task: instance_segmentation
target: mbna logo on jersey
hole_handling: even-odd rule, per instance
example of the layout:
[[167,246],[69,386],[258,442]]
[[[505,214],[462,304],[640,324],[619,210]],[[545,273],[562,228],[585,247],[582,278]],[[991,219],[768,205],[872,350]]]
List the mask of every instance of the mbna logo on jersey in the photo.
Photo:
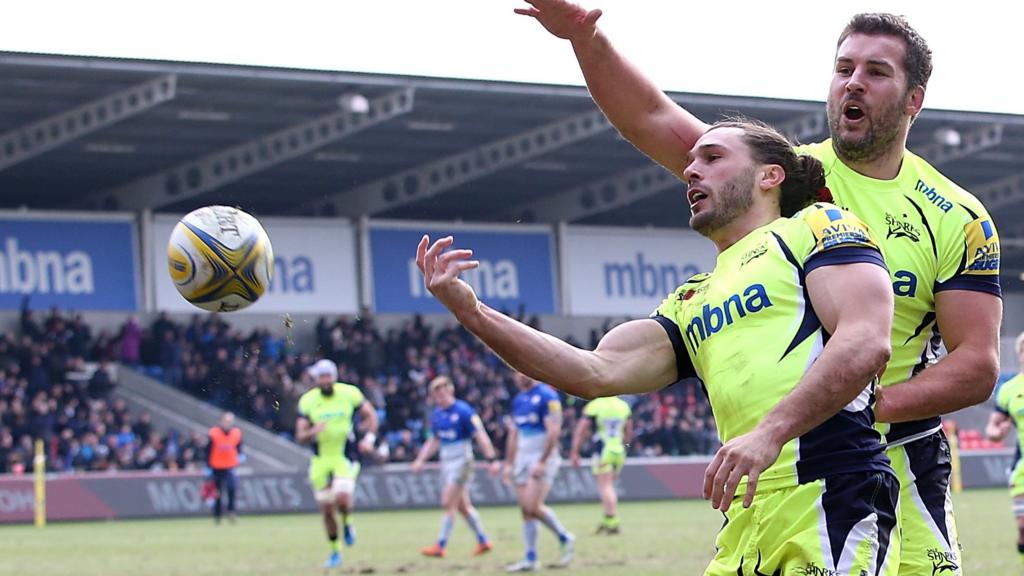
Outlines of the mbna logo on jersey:
[[769,307],[773,305],[767,294],[765,287],[761,284],[751,284],[740,294],[734,294],[723,301],[721,305],[715,306],[704,304],[700,314],[693,317],[687,327],[685,335],[690,348],[695,352],[705,340],[733,324],[740,319]]

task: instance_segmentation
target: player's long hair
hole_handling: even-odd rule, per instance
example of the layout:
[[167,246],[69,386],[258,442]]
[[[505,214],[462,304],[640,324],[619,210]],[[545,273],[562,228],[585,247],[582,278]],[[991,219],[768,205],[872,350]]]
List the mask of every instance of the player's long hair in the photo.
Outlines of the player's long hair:
[[779,131],[762,121],[740,117],[731,117],[713,124],[713,128],[733,127],[741,129],[744,133],[743,142],[749,147],[752,159],[758,164],[773,164],[781,166],[785,173],[785,178],[781,185],[780,204],[780,212],[783,217],[790,217],[814,202],[832,200],[826,185],[824,169],[820,161],[808,155],[797,154],[793,149],[793,145]]

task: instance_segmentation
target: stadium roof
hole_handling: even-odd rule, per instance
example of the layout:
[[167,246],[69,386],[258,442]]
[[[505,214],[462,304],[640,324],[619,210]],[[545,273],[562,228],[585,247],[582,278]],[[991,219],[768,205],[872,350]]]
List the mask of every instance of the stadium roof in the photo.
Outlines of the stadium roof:
[[[182,212],[210,203],[235,204],[258,215],[305,214],[502,222],[561,221],[589,224],[686,227],[686,210],[676,181],[629,145],[608,125],[584,88],[576,87],[241,66],[0,52],[0,208],[140,210]],[[1024,116],[925,109],[911,132],[909,146],[988,203],[1009,246],[1024,238],[1024,140]],[[825,138],[827,129],[821,102],[674,93],[670,96],[704,119],[739,112],[773,123],[804,142]]]

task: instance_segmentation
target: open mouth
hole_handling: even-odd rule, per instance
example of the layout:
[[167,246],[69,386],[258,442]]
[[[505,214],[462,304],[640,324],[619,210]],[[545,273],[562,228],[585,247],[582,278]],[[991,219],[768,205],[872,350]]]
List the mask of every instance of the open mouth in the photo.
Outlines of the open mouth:
[[692,207],[701,200],[707,198],[707,194],[702,190],[698,188],[691,188],[687,192],[687,198],[690,206]]
[[844,108],[843,114],[846,119],[852,121],[856,121],[864,118],[865,114],[858,104],[847,104]]

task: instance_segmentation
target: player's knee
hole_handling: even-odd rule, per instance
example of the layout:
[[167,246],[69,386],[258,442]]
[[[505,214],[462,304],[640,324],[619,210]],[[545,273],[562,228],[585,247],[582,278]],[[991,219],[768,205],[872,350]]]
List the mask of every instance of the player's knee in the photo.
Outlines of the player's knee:
[[541,506],[535,503],[530,503],[522,506],[522,512],[524,519],[528,520],[532,519],[536,519],[540,517],[541,511]]

